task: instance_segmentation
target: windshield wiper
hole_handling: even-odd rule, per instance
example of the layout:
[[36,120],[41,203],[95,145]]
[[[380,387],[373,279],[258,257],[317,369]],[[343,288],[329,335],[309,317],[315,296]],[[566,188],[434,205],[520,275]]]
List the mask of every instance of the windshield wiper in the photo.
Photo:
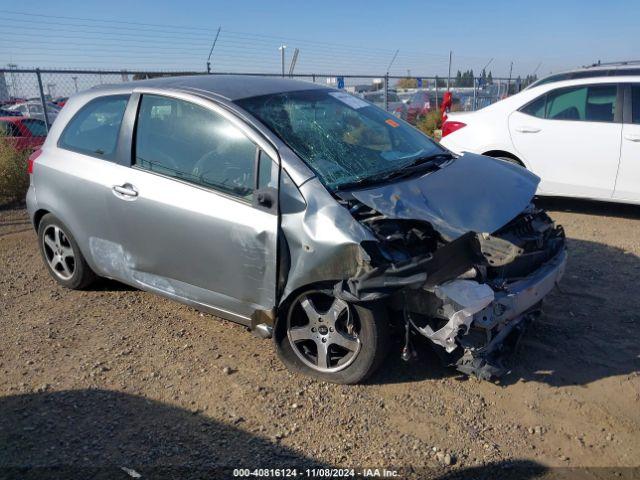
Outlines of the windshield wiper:
[[392,179],[396,179],[414,175],[419,172],[425,171],[426,167],[431,167],[436,166],[438,160],[447,160],[455,158],[453,154],[446,151],[420,157],[405,165],[398,169],[392,171],[374,175],[339,185],[334,190],[344,190],[373,185],[379,184]]
[[440,152],[433,154],[424,156],[417,158],[410,163],[396,170],[387,173],[380,177],[381,181],[408,177],[420,172],[424,172],[426,168],[432,168],[440,164],[436,162],[456,158],[449,152]]

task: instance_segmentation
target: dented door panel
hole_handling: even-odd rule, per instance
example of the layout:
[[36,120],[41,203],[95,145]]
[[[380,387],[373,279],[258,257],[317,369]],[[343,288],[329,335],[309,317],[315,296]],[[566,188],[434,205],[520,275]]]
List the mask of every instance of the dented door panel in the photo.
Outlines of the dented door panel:
[[249,318],[255,310],[271,310],[275,304],[275,287],[277,216],[253,207],[249,204],[209,190],[134,168],[123,169],[121,181],[135,186],[139,196],[133,201],[125,201],[113,195],[111,201],[111,215],[119,221],[123,274],[132,283],[148,289],[164,292],[218,308],[223,316],[225,311],[231,312],[244,323],[249,323]]

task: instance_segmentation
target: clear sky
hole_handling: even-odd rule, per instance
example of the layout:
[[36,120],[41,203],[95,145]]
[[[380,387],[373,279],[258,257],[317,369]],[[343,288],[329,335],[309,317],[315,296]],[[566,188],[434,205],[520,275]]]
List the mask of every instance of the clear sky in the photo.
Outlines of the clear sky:
[[[300,49],[296,73],[384,73],[397,48],[399,52],[390,73],[430,75],[446,73],[449,49],[453,51],[453,70],[473,68],[476,72],[493,58],[489,68],[496,77],[508,75],[510,61],[514,62],[514,75],[525,75],[535,70],[540,75],[601,60],[640,59],[640,0],[563,0],[507,1],[503,0],[413,1],[280,1],[238,0],[226,2],[210,0],[184,0],[168,2],[145,0],[111,0],[98,2],[85,0],[32,0],[25,2],[0,0],[0,66],[15,62],[21,66],[193,69],[203,69],[217,26],[223,29],[213,57],[214,71],[280,71],[279,44],[286,44],[287,65],[295,47]],[[137,22],[148,25],[135,25],[116,22]]]

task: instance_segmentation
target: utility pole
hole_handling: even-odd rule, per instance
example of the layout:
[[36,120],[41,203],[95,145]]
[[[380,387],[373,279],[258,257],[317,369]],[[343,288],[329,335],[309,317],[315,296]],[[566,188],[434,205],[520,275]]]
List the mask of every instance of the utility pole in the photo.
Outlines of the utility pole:
[[509,96],[510,92],[510,86],[512,75],[513,61],[511,61],[510,66],[509,77],[507,86],[507,90],[506,95]]
[[447,91],[450,91],[450,82],[451,74],[452,56],[452,51],[450,51],[449,57],[448,70],[447,87]]
[[212,54],[218,39],[221,30],[221,26],[219,26],[211,48],[208,57],[206,65],[207,67],[207,73],[210,74],[211,72],[211,64],[210,62]]
[[281,53],[281,67],[282,77],[286,76],[285,75],[285,50],[287,47],[286,45],[282,44],[279,48],[279,49]]
[[72,76],[72,79],[74,83],[75,91],[77,94],[78,90],[78,82],[77,84],[78,77],[76,76]]
[[385,111],[388,111],[388,102],[389,80],[389,73],[390,69],[396,58],[399,52],[399,49],[397,49],[394,54],[387,68],[385,77],[384,82],[384,107]]
[[299,49],[295,47],[291,62],[289,70],[289,76],[291,77],[293,74],[294,69],[297,62],[297,60],[299,53]]

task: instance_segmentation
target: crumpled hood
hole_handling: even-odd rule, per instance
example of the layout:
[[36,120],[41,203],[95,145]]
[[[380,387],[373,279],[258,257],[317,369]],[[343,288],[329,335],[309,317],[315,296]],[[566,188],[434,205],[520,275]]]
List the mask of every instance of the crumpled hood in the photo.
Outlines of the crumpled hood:
[[449,242],[470,231],[481,233],[493,233],[514,218],[525,209],[534,195],[540,178],[521,167],[488,157],[466,153],[437,170],[412,178],[351,192],[356,199],[390,218],[426,220]]

